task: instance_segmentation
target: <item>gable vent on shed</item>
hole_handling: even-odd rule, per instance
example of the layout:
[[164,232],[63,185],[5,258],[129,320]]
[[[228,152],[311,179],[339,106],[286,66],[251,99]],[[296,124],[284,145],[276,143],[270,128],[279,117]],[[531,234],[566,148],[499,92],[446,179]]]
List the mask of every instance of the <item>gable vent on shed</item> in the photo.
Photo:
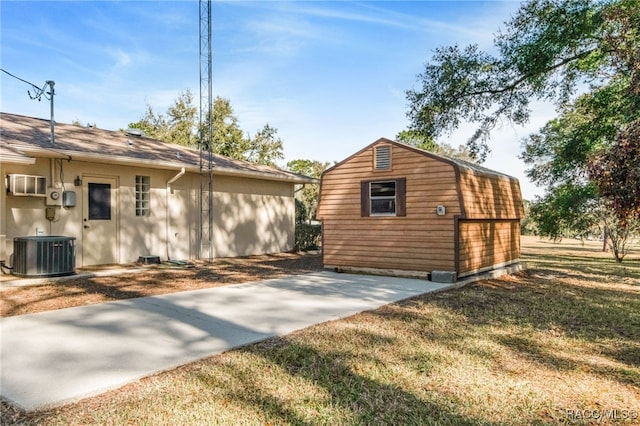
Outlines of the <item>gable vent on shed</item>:
[[383,145],[375,147],[375,170],[389,170],[391,167],[391,145]]

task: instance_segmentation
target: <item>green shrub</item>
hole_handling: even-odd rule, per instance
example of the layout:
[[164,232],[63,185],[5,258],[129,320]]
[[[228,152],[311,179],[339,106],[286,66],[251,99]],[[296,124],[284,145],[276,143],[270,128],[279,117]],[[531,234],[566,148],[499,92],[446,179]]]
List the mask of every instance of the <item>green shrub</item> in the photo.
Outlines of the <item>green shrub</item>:
[[319,248],[321,239],[321,225],[317,225],[302,223],[296,224],[295,233],[295,243],[294,250],[299,251],[314,250]]

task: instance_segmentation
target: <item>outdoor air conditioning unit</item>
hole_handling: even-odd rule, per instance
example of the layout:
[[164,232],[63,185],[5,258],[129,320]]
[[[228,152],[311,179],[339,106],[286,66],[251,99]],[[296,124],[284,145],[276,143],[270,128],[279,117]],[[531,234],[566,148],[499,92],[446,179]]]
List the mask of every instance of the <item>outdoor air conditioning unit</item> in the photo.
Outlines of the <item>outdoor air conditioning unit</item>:
[[9,194],[16,196],[28,196],[47,197],[46,178],[47,177],[41,176],[18,174],[9,174],[7,177],[7,189]]
[[20,237],[14,238],[13,268],[12,273],[17,276],[26,277],[45,277],[71,275],[75,273],[75,238],[62,236],[31,236],[27,237]]

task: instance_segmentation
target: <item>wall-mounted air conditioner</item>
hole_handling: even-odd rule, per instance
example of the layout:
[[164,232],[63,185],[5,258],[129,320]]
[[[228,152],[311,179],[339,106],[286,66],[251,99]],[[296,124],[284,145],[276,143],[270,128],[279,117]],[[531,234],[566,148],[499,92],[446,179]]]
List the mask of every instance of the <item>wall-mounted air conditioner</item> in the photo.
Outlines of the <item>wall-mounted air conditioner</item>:
[[15,174],[9,174],[8,176],[7,189],[9,194],[16,196],[28,196],[45,197],[47,196],[46,177],[42,176]]

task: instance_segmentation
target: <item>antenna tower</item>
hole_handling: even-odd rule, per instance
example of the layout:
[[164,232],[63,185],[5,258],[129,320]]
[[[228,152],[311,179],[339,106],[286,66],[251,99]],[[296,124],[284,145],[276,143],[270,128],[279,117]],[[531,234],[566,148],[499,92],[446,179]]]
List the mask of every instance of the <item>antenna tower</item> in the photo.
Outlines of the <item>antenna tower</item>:
[[200,164],[200,219],[199,258],[213,260],[213,144],[212,65],[212,11],[211,0],[199,0],[199,28],[200,80],[199,126],[200,138],[199,142]]

